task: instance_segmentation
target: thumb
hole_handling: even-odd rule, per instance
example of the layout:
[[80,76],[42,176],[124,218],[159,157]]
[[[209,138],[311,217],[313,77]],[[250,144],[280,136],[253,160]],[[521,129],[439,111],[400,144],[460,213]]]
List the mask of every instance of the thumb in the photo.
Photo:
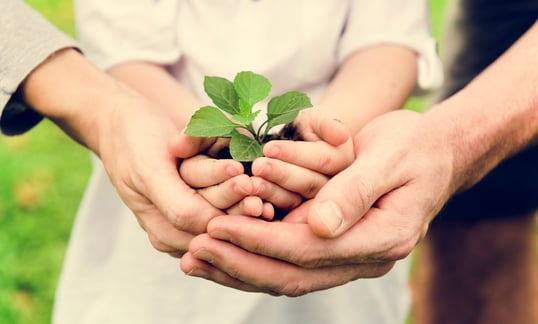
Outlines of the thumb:
[[357,160],[352,165],[335,176],[323,186],[314,199],[308,212],[308,223],[312,231],[317,235],[321,237],[330,238],[337,237],[346,231],[362,218],[374,204],[378,198],[385,194],[390,189],[379,184],[385,183],[381,177],[375,175],[374,169],[368,167]]
[[216,138],[212,137],[196,137],[188,135],[182,132],[173,136],[168,143],[168,151],[174,156],[180,158],[188,158],[196,155],[205,150],[215,143]]
[[334,146],[338,146],[343,144],[349,140],[351,140],[351,135],[347,127],[343,123],[336,119],[322,118],[320,121],[318,117],[318,120],[313,123],[313,128],[319,135],[322,140],[325,141]]
[[308,109],[301,112],[294,122],[303,138],[308,141],[316,141],[321,139],[333,146],[340,146],[352,138],[348,128],[341,122],[337,119],[331,117],[326,111],[317,109]]
[[140,193],[144,196],[156,207],[165,218],[179,230],[194,234],[205,233],[207,224],[212,218],[223,213],[223,212],[209,204],[204,198],[186,184],[179,176],[174,163],[168,163],[162,165],[151,177],[146,177],[147,180],[144,186],[145,192]]

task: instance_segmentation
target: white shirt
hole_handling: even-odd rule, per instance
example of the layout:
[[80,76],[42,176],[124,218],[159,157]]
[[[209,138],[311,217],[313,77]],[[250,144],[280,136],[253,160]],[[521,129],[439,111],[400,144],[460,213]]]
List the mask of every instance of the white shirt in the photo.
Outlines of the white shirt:
[[[75,7],[81,45],[88,57],[105,69],[129,60],[144,60],[168,65],[172,74],[203,101],[208,101],[202,87],[204,75],[216,75],[231,78],[239,71],[250,70],[264,75],[273,83],[272,94],[293,90],[305,91],[316,102],[338,65],[348,55],[359,48],[383,42],[399,43],[415,50],[419,55],[419,88],[427,88],[438,85],[441,80],[441,70],[435,51],[435,43],[428,31],[427,0],[360,1],[342,0],[264,0],[258,1],[236,0],[194,0],[190,1],[162,0],[78,0]],[[130,323],[247,324],[280,323],[403,323],[408,311],[409,297],[407,286],[409,259],[398,262],[391,272],[381,278],[358,280],[339,287],[296,298],[279,297],[241,292],[200,279],[186,276],[179,270],[178,261],[153,249],[133,216],[117,196],[98,160],[75,223],[57,295],[54,314],[54,324]]]

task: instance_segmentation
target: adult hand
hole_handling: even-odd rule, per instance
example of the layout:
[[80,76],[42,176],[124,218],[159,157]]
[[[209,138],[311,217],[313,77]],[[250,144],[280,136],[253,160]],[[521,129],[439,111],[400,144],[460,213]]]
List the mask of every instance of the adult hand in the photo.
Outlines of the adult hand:
[[381,276],[390,270],[395,261],[407,256],[426,232],[429,223],[455,189],[452,183],[454,153],[449,148],[443,126],[432,122],[427,116],[408,111],[398,111],[385,114],[368,124],[354,139],[356,159],[352,165],[331,179],[314,198],[297,208],[282,222],[269,223],[238,216],[216,217],[208,223],[208,234],[197,236],[190,244],[189,251],[181,261],[182,270],[191,275],[203,277],[234,288],[295,296],[340,285],[358,278]]
[[350,165],[354,158],[353,147],[350,134],[345,125],[330,117],[330,114],[323,110],[313,108],[301,111],[294,123],[299,134],[303,137],[304,141],[286,141],[276,140],[265,143],[263,151],[265,156],[255,160],[252,166],[253,175],[271,182],[291,192],[296,193],[305,198],[313,198],[330,178]]
[[145,229],[152,244],[156,249],[178,256],[184,254],[192,236],[206,231],[206,225],[210,219],[223,213],[208,203],[178,177],[177,162],[175,157],[169,153],[166,144],[171,137],[179,131],[172,121],[170,117],[139,95],[92,66],[74,49],[65,49],[57,52],[32,71],[21,87],[24,101],[38,112],[51,119],[73,138],[85,145],[100,157],[112,182],[123,200],[136,216],[141,226]]
[[[102,125],[98,153],[111,180],[123,201],[135,214],[139,223],[146,232],[153,247],[160,251],[166,252],[179,257],[185,252],[189,242],[193,236],[205,232],[207,223],[211,218],[224,213],[210,204],[178,176],[177,159],[169,153],[166,143],[178,130],[167,116],[139,99],[121,104],[108,118],[113,117]],[[230,168],[227,174],[236,175],[243,173],[241,169]]]

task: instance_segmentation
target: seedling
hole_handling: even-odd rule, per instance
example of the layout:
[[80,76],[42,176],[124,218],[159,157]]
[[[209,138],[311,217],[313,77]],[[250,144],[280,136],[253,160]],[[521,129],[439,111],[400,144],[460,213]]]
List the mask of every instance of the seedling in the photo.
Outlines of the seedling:
[[216,106],[206,106],[202,107],[194,113],[186,129],[186,134],[193,136],[206,137],[219,137],[230,138],[229,151],[233,159],[244,162],[250,161],[263,156],[263,144],[270,138],[269,133],[272,128],[279,125],[291,123],[297,116],[300,110],[311,107],[311,101],[306,94],[296,91],[290,91],[270,99],[267,105],[267,119],[258,127],[254,127],[253,122],[262,110],[253,110],[255,105],[267,97],[271,89],[271,84],[268,79],[261,75],[248,71],[243,71],[236,75],[233,82],[221,77],[213,76],[206,76],[204,80],[204,90]]

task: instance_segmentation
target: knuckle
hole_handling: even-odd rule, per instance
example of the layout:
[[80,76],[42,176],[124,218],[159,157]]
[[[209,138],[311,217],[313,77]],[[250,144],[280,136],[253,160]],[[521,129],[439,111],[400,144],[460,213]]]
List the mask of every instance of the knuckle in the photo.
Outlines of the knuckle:
[[403,240],[396,244],[389,250],[387,254],[386,253],[387,260],[394,261],[403,259],[409,255],[415,247],[416,245],[417,240],[405,239],[407,240]]
[[156,235],[148,233],[148,237],[151,244],[157,251],[165,253],[170,253],[177,252],[177,250],[172,247],[168,245],[160,238]]
[[178,259],[183,257],[187,251],[179,250],[181,251],[175,251],[167,253],[172,257],[177,258],[178,258]]
[[168,247],[163,245],[162,243],[155,239],[152,239],[150,236],[150,242],[154,249],[155,249],[160,252],[165,252],[163,253],[171,252],[169,248]]
[[279,290],[280,294],[290,297],[299,297],[307,294],[312,291],[311,290],[311,285],[309,285],[306,281],[302,280],[292,280],[288,282]]
[[381,277],[385,275],[393,268],[394,264],[394,262],[389,262],[385,263],[377,264],[379,265],[372,270],[371,276],[372,278],[376,278]]
[[331,171],[334,167],[334,160],[331,154],[322,154],[318,156],[316,168],[324,173],[328,174],[332,173]]
[[[175,204],[169,207],[166,211],[166,215],[167,219],[171,222],[174,227],[179,230],[191,233],[200,233],[205,232],[205,222],[202,221],[202,217],[200,217],[200,209],[192,204],[187,203],[185,204]],[[191,201],[193,200],[188,198],[184,201]]]
[[349,197],[351,197],[353,204],[351,204],[360,210],[364,210],[367,208],[371,207],[375,200],[374,190],[371,184],[368,183],[361,179],[355,179],[354,185],[349,188],[350,193]]
[[309,181],[306,186],[302,195],[307,199],[312,198],[316,195],[319,190],[321,186],[317,183],[319,182],[312,180],[314,181]]
[[324,260],[321,258],[310,255],[305,253],[306,254],[301,254],[303,255],[301,259],[297,259],[292,261],[294,263],[304,268],[312,269],[324,266]]

